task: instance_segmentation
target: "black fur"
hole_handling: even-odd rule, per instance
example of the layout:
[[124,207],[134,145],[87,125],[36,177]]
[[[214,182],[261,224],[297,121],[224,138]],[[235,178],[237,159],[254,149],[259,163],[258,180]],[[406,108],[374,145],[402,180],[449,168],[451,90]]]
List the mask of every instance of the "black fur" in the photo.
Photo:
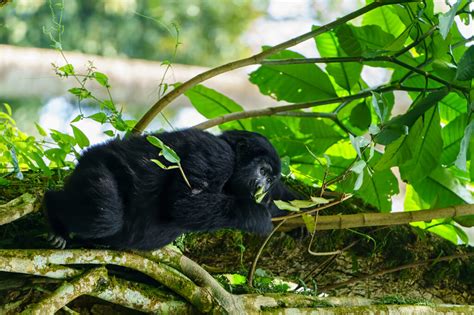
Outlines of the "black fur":
[[[122,249],[157,249],[171,242],[183,233],[191,231],[210,231],[222,228],[233,228],[264,235],[272,230],[271,215],[283,214],[273,204],[272,199],[295,199],[280,181],[280,160],[275,150],[268,140],[259,134],[241,131],[229,131],[218,137],[192,128],[180,131],[156,134],[160,139],[180,156],[182,167],[193,189],[188,187],[178,170],[164,170],[149,160],[158,159],[167,164],[159,154],[160,150],[149,143],[144,136],[134,136],[124,140],[117,139],[88,149],[79,160],[78,164],[62,190],[47,192],[45,196],[46,213],[53,232],[66,239],[74,239],[86,244]],[[269,192],[261,204],[257,203],[253,195],[261,185]]]

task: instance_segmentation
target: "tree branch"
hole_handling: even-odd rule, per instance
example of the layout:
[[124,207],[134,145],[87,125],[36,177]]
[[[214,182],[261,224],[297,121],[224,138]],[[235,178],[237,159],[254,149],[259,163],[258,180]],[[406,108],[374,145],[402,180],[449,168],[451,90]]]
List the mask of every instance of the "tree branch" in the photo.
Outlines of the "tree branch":
[[39,204],[36,204],[37,198],[28,193],[24,193],[24,194],[12,200],[5,204],[0,205],[0,226],[14,221],[30,213],[37,211],[39,208]]
[[194,126],[192,128],[206,129],[228,122],[248,118],[274,115],[278,113],[307,108],[315,107],[330,104],[346,102],[364,98],[371,96],[373,92],[382,93],[396,90],[411,91],[428,91],[432,92],[441,90],[437,88],[432,89],[405,87],[396,84],[394,85],[382,86],[377,88],[365,91],[352,95],[337,97],[329,99],[303,103],[292,104],[253,110],[231,113],[210,119]]
[[154,104],[143,116],[134,127],[133,133],[141,133],[148,125],[158,113],[175,99],[182,94],[199,83],[223,73],[243,67],[256,64],[268,57],[280,51],[293,46],[314,37],[324,33],[332,29],[364,14],[374,9],[387,5],[414,2],[420,2],[420,0],[390,0],[380,1],[375,1],[364,7],[336,20],[311,31],[294,38],[272,47],[257,54],[250,57],[234,61],[215,68],[211,69],[196,76],[187,81],[168,93]]
[[260,64],[265,65],[280,65],[303,64],[326,63],[324,64],[335,63],[341,63],[356,62],[360,63],[367,62],[387,62],[396,64],[413,72],[417,73],[442,84],[449,88],[450,87],[455,88],[466,93],[469,89],[464,87],[453,84],[445,80],[399,60],[393,56],[382,56],[368,57],[356,56],[354,57],[336,57],[314,58],[293,58],[289,59],[267,60],[260,62]]
[[106,267],[99,267],[86,272],[73,281],[64,283],[49,296],[32,306],[23,312],[23,314],[53,314],[60,309],[76,298],[82,295],[89,294],[96,290],[100,283],[108,279]]
[[[385,213],[364,213],[345,215],[319,215],[318,222],[316,226],[316,230],[348,229],[349,228],[367,227],[389,225],[396,225],[407,224],[411,222],[428,221],[439,218],[451,218],[459,216],[474,215],[474,204],[465,204],[463,205],[454,206],[438,209],[431,209],[412,211]],[[304,222],[301,217],[291,219],[287,220],[286,224],[279,229],[283,231],[290,230],[299,226],[303,226]]]

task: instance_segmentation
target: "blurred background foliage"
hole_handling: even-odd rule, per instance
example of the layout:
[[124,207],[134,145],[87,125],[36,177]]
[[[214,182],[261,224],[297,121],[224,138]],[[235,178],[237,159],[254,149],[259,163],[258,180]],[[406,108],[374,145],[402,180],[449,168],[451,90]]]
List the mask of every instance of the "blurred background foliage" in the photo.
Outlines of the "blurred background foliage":
[[[268,5],[268,0],[232,0],[224,1],[202,0],[177,1],[173,0],[123,0],[89,1],[67,0],[64,7],[62,23],[68,34],[62,40],[62,45],[65,49],[106,56],[119,56],[161,61],[173,59],[173,62],[187,64],[216,65],[225,60],[235,59],[249,52],[248,46],[243,43],[241,35],[253,20],[264,13]],[[48,0],[25,0],[14,1],[0,11],[0,43],[21,46],[51,48],[51,42],[44,32],[52,27],[51,9]],[[178,37],[180,46],[174,58],[174,51]]]

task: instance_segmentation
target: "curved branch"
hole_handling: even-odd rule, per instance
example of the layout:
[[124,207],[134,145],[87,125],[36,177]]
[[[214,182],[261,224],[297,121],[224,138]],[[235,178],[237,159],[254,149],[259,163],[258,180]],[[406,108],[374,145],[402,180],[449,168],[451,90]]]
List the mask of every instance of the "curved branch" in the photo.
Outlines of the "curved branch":
[[331,104],[351,101],[368,97],[372,95],[372,92],[382,93],[396,90],[409,91],[431,91],[429,92],[438,91],[443,88],[433,88],[435,89],[404,87],[397,84],[393,85],[384,86],[369,90],[357,93],[357,94],[332,98],[329,99],[303,103],[299,103],[261,109],[230,113],[210,119],[194,126],[192,128],[203,129],[207,129],[227,122],[254,117],[271,116],[283,112],[314,107]]
[[37,198],[32,195],[28,193],[24,193],[24,194],[12,200],[5,204],[0,205],[0,226],[14,221],[28,214],[36,211],[39,209],[39,205],[36,202]]
[[82,295],[89,294],[95,291],[102,282],[108,279],[106,267],[99,267],[86,272],[82,275],[73,281],[64,283],[49,296],[40,301],[24,311],[23,314],[53,314],[60,309],[76,298]]
[[270,48],[250,57],[231,62],[204,72],[192,78],[168,93],[151,107],[138,122],[133,129],[133,133],[141,133],[148,125],[158,113],[175,99],[182,94],[199,83],[223,73],[243,67],[255,64],[276,53],[324,33],[355,18],[356,18],[376,8],[387,5],[414,2],[420,2],[420,0],[388,0],[380,1],[375,1],[364,7],[334,21],[320,27],[316,29],[284,42]]
[[[107,250],[101,250],[80,249],[76,250],[0,250],[0,257],[4,259],[9,271],[13,272],[16,266],[8,262],[8,260],[21,259],[27,259],[33,262],[33,265],[38,267],[52,265],[77,264],[108,264],[117,265],[133,269],[141,272],[151,277],[164,285],[183,297],[201,312],[207,312],[216,306],[210,293],[205,289],[199,287],[188,278],[180,273],[175,269],[161,263],[158,263],[135,253],[122,252]],[[0,271],[4,266],[0,264]]]

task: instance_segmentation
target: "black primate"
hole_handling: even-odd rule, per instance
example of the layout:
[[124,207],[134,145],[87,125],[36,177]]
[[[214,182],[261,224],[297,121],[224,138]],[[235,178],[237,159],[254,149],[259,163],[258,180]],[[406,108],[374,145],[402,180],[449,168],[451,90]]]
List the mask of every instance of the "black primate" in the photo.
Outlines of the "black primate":
[[[188,187],[178,170],[163,170],[150,160],[159,159],[165,164],[165,160],[159,156],[160,149],[150,144],[144,136],[135,136],[122,140],[117,139],[100,145],[93,146],[82,155],[76,168],[61,191],[48,191],[45,196],[45,209],[51,227],[55,235],[56,245],[64,246],[67,239],[73,239],[88,245],[96,245],[122,249],[157,249],[171,242],[183,233],[191,231],[210,231],[222,228],[233,228],[264,235],[272,230],[271,216],[282,214],[271,201],[276,199],[287,200],[294,199],[292,193],[280,182],[280,160],[275,150],[266,138],[256,133],[241,131],[226,131],[219,137],[193,128],[180,131],[156,134],[160,139],[180,156],[182,168],[192,187]],[[260,204],[255,201],[254,194],[261,188],[268,193]]]

